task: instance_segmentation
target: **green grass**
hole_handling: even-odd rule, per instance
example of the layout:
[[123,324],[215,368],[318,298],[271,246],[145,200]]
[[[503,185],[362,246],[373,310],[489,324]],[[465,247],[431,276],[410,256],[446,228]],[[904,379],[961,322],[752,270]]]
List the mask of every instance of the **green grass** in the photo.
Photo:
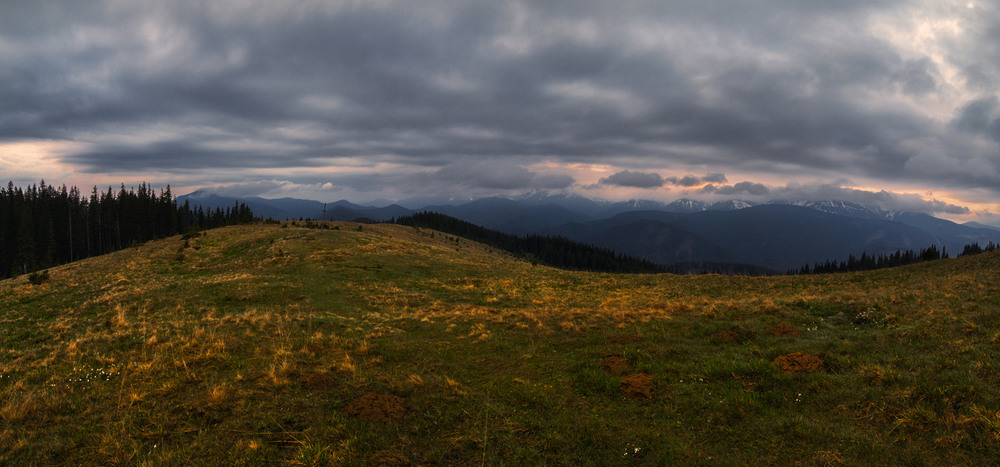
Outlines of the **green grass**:
[[[801,277],[652,276],[565,272],[521,262],[474,243],[403,226],[338,224],[336,231],[262,225],[218,229],[185,241],[180,236],[49,270],[49,281],[33,285],[24,277],[0,282],[0,464],[78,463],[391,464],[607,465],[640,463],[968,464],[993,460],[1000,437],[1000,319],[1000,255],[986,254],[873,272]],[[354,414],[350,404],[367,393],[390,394],[403,399],[408,410],[403,418],[384,420]],[[822,358],[822,372],[784,374],[773,360],[794,351]],[[635,400],[623,394],[623,378],[634,373],[649,375],[652,398]],[[626,359],[630,368],[613,375],[600,366],[609,355]],[[797,335],[772,336],[771,327],[784,323],[801,332]],[[738,331],[739,339],[723,339],[724,331]]]

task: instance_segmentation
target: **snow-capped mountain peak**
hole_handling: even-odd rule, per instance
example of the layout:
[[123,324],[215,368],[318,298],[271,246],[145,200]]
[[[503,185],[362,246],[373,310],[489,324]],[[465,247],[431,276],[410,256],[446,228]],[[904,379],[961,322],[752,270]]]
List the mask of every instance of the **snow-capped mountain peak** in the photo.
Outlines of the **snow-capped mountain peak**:
[[671,212],[677,212],[688,213],[704,211],[708,209],[709,204],[699,201],[683,198],[667,204],[664,209]]
[[709,210],[723,211],[726,210],[737,210],[744,209],[755,206],[756,204],[748,201],[740,200],[728,200],[724,201],[717,202],[708,207]]
[[839,200],[776,200],[769,204],[776,204],[791,205],[815,209],[823,212],[857,218],[893,220],[896,213],[891,211],[887,211],[880,207],[876,206],[868,206],[851,202]]

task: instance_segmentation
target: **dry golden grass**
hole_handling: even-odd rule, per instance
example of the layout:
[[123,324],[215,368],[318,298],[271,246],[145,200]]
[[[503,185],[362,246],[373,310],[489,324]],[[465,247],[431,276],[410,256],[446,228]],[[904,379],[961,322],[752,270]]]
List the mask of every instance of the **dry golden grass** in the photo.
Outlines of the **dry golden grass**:
[[[653,463],[711,463],[708,454],[730,463],[910,463],[921,460],[971,463],[984,460],[1000,438],[999,324],[1000,255],[982,255],[877,272],[798,277],[750,277],[592,274],[534,266],[473,242],[407,226],[329,223],[326,230],[284,226],[242,226],[209,231],[178,256],[179,236],[49,270],[51,281],[34,287],[23,278],[0,281],[0,463],[77,463],[183,464],[190,463],[365,463],[372,459],[397,458],[414,463],[615,463],[629,461]],[[353,419],[344,409],[349,400],[370,392],[406,396],[414,413],[388,426]],[[620,375],[606,373],[599,363],[610,355],[620,356],[655,383],[644,402],[623,397]],[[826,363],[822,372],[785,375],[770,362],[795,351],[818,355]],[[788,322],[802,334],[775,338],[766,329]],[[722,342],[709,336],[736,327],[748,338]]]

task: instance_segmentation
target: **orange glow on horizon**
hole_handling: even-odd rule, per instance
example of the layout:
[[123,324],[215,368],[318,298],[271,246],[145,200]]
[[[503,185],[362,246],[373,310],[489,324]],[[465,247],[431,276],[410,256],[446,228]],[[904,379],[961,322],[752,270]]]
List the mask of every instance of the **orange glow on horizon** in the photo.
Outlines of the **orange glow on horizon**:
[[[95,186],[100,190],[125,184],[126,188],[144,182],[158,190],[170,185],[174,195],[189,193],[201,188],[236,186],[246,183],[269,183],[276,186],[268,194],[312,199],[333,193],[349,197],[353,195],[374,199],[375,195],[332,182],[304,184],[295,180],[305,178],[316,179],[316,175],[374,175],[391,173],[404,181],[428,172],[427,167],[414,167],[403,163],[368,161],[350,158],[337,158],[322,167],[255,168],[233,168],[191,171],[183,173],[156,171],[104,173],[87,173],[71,163],[62,162],[67,155],[89,150],[87,143],[53,140],[24,140],[0,144],[0,184],[11,180],[19,187],[45,180],[50,185],[76,186],[85,193]],[[724,183],[700,182],[692,186],[683,186],[673,182],[688,176],[701,178],[710,173],[721,172],[704,166],[656,167],[645,168],[623,167],[602,163],[568,163],[550,159],[523,165],[533,173],[546,175],[570,175],[576,182],[565,191],[596,199],[619,201],[630,199],[647,199],[667,203],[683,198],[707,200],[740,199],[762,202],[781,195],[783,188],[817,186],[832,183],[819,177],[796,177],[796,184],[789,184],[788,178],[760,172],[728,172]],[[853,182],[832,182],[835,187],[877,194],[883,191],[917,204],[935,202],[969,208],[969,213],[936,212],[934,216],[958,222],[978,221],[989,224],[1000,222],[1000,203],[987,189],[916,189],[913,184],[866,179]],[[625,170],[657,174],[665,179],[663,186],[643,188],[602,184],[600,180]],[[725,195],[702,191],[708,185],[731,186],[745,181],[763,184],[771,190],[769,194]],[[420,193],[397,192],[396,187],[390,187],[377,197],[400,200]]]

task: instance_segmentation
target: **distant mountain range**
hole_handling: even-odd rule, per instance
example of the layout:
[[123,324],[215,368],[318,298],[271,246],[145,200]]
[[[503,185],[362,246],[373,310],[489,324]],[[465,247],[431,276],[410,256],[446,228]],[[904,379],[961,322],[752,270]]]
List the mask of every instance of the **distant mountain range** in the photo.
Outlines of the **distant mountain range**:
[[488,228],[519,235],[534,233],[560,236],[642,258],[667,266],[688,265],[691,271],[699,271],[698,265],[754,265],[777,273],[828,260],[841,261],[864,252],[877,255],[937,245],[955,256],[969,243],[1000,242],[1000,228],[973,223],[960,224],[921,213],[893,211],[842,201],[775,201],[765,204],[731,200],[712,204],[684,199],[667,204],[646,200],[604,203],[576,196],[534,194],[515,199],[492,197],[456,204],[429,205],[418,209],[409,209],[399,205],[380,207],[364,206],[344,201],[325,204],[317,201],[296,199],[233,198],[199,191],[178,198],[179,203],[187,202],[207,208],[229,207],[238,202],[246,203],[258,217],[280,219],[372,220],[383,221],[425,211],[437,212]]
[[[805,264],[833,260],[846,260],[850,255],[890,253],[902,249],[918,250],[939,242],[939,237],[921,229],[897,222],[844,216],[800,206],[770,204],[729,211],[703,211],[692,213],[674,213],[663,211],[639,211],[624,213],[608,219],[578,224],[568,224],[553,232],[581,242],[596,244],[662,264],[700,261],[751,264],[781,272],[798,268]],[[961,250],[963,243],[949,239],[950,251]]]
[[401,206],[373,207],[359,205],[343,200],[332,203],[323,203],[318,201],[291,198],[269,199],[257,197],[245,197],[239,198],[219,195],[198,190],[187,195],[177,197],[177,202],[182,205],[185,201],[191,204],[213,209],[217,207],[226,208],[238,203],[244,203],[259,217],[279,220],[300,219],[319,219],[349,221],[363,218],[378,221],[410,214],[414,212]]

